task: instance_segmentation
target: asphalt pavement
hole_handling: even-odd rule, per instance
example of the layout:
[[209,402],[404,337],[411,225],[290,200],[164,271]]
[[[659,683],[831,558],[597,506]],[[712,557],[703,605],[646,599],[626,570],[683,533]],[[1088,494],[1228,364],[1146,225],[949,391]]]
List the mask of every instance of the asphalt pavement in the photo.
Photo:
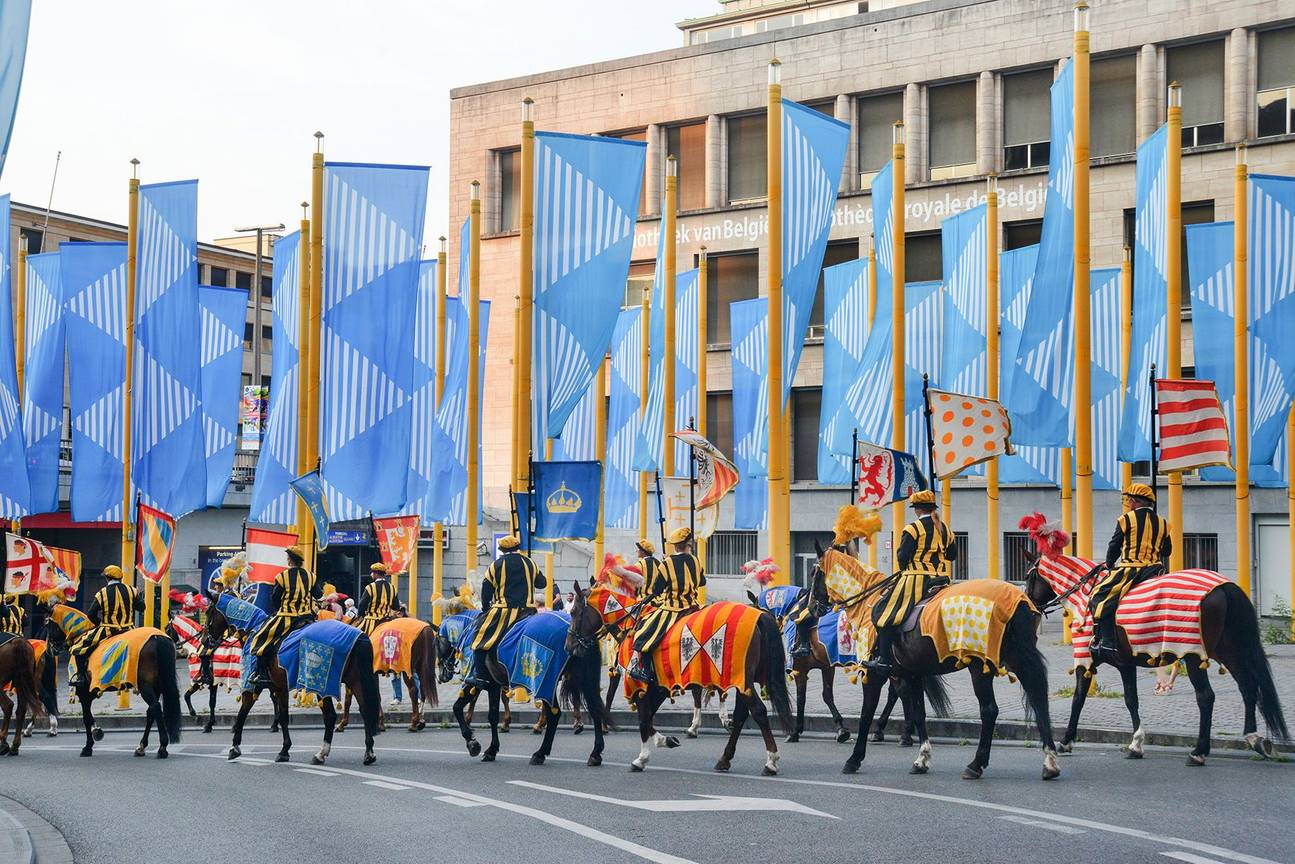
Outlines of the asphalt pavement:
[[646,773],[628,773],[628,760],[638,753],[638,736],[625,730],[609,736],[603,767],[585,767],[593,736],[562,731],[547,765],[530,767],[527,760],[540,739],[521,729],[503,737],[499,762],[484,764],[467,756],[457,732],[430,728],[420,733],[393,730],[377,738],[378,763],[364,768],[356,729],[339,735],[325,767],[310,765],[322,731],[296,727],[291,763],[273,763],[280,739],[258,731],[245,737],[242,759],[227,762],[228,735],[187,733],[166,761],[131,756],[138,734],[110,731],[90,759],[79,758],[80,735],[26,739],[21,757],[0,760],[0,792],[40,815],[62,832],[78,864],[137,864],[155,861],[333,861],[545,862],[934,861],[950,864],[1008,861],[1165,862],[1266,864],[1292,860],[1295,837],[1295,766],[1236,755],[1213,755],[1205,768],[1186,768],[1182,751],[1150,749],[1142,761],[1126,760],[1115,746],[1082,746],[1062,761],[1063,777],[1051,783],[1040,780],[1042,753],[1036,748],[999,742],[983,779],[969,782],[958,777],[973,748],[955,741],[936,743],[930,774],[908,775],[915,752],[892,743],[872,746],[859,776],[839,774],[849,746],[817,736],[781,746],[780,776],[763,778],[764,752],[759,737],[743,735],[730,774],[711,770],[725,742],[709,733],[674,750],[654,750]]

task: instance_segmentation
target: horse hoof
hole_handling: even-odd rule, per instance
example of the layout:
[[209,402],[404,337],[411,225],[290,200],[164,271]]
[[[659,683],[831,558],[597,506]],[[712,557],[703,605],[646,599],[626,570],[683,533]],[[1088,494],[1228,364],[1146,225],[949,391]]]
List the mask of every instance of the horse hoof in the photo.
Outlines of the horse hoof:
[[1141,760],[1144,756],[1144,752],[1137,750],[1128,750],[1125,755],[1125,758],[1131,760]]
[[87,745],[82,748],[79,754],[82,757],[91,757],[93,754],[92,746]]
[[[334,729],[334,733],[341,733],[345,731],[347,727],[347,723],[343,722],[337,724]],[[277,728],[272,728],[271,732],[277,731]]]
[[532,726],[531,729],[533,735],[538,735],[542,734],[543,730],[543,726]]
[[1246,741],[1252,750],[1266,760],[1275,758],[1276,754],[1275,748],[1271,740],[1256,733],[1253,733],[1246,736]]
[[53,728],[47,732],[47,737],[54,738],[52,737],[57,737],[59,733],[57,728]]
[[311,764],[316,765],[321,765],[325,764],[325,758],[318,753],[313,755],[311,759]]
[[1189,767],[1203,767],[1205,764],[1205,758],[1203,755],[1189,754],[1186,761],[1186,765]]
[[929,768],[930,767],[914,763],[916,764],[911,765],[909,772],[910,775],[923,775],[929,772]]
[[572,729],[574,735],[580,735],[584,730],[584,726],[581,722],[573,725],[573,731]]
[[1059,767],[1044,766],[1042,773],[1042,780],[1047,781],[1056,779],[1060,776],[1061,772]]
[[685,734],[688,739],[698,739],[698,732],[692,729],[688,729]]
[[170,756],[166,749],[159,749],[156,755],[156,759],[166,759]]
[[666,736],[664,747],[668,749],[672,749],[681,746],[679,739],[675,736]]
[[1057,754],[1066,755],[1071,755],[1073,751],[1073,743],[1062,743],[1057,746]]
[[798,743],[800,739],[799,733],[791,733],[784,739],[785,743]]
[[0,742],[0,756],[7,755],[10,751],[10,745],[6,742]]
[[777,776],[778,772],[775,768],[771,768],[766,764],[762,769],[762,776]]
[[10,749],[6,751],[3,755],[7,757],[17,757],[19,754],[19,749],[15,747],[11,747]]
[[843,767],[841,773],[847,775],[858,774],[860,767],[860,762],[851,759],[846,762]]
[[104,734],[101,728],[97,727],[93,727],[92,734],[93,739],[97,742],[103,740]]
[[720,760],[715,764],[714,769],[717,772],[727,773],[730,770],[731,764],[728,760]]
[[134,757],[142,757],[146,755],[146,750],[144,746],[140,744],[133,752]]
[[591,755],[587,761],[587,767],[600,767],[602,764],[602,757],[599,755]]
[[227,758],[230,762],[240,757],[241,755],[241,749],[236,746],[232,746],[229,751]]
[[362,763],[363,765],[368,766],[374,764],[376,761],[376,755],[371,752],[367,752],[363,758]]
[[537,753],[538,754],[533,754],[528,763],[533,766],[539,766],[545,764],[545,756]]
[[885,739],[884,733],[880,731],[874,731],[871,736],[871,741],[874,743],[884,743]]
[[837,743],[845,743],[849,741],[851,737],[851,733],[843,727],[838,729],[836,737]]
[[277,763],[285,763],[289,761],[289,754],[285,752],[281,752],[277,754],[274,761]]
[[511,730],[511,726],[510,721],[502,724],[499,728],[500,733],[505,734],[509,733]]
[[198,719],[198,715],[196,711],[190,710],[189,715],[190,719],[194,720]]
[[202,730],[202,734],[210,734],[213,730],[213,724],[209,722],[204,725]]
[[727,720],[722,723],[724,730],[731,733],[733,731],[734,725],[731,720]]
[[426,727],[426,721],[420,719],[417,725],[417,731],[423,731]]
[[635,761],[631,761],[629,768],[630,773],[642,773],[644,770],[644,766],[640,764]]
[[962,779],[973,780],[981,779],[983,775],[983,769],[977,766],[968,764],[961,774]]
[[911,747],[915,745],[912,738],[908,736],[901,738],[899,743],[901,747]]
[[481,757],[481,762],[494,762],[496,759],[497,751],[487,750]]
[[481,746],[476,739],[471,739],[466,743],[467,751],[470,757],[476,758],[481,752]]

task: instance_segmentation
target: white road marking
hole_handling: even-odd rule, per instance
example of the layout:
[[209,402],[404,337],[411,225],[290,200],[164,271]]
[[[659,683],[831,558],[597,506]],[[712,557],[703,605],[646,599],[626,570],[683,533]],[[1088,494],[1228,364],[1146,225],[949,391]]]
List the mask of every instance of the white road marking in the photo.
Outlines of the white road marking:
[[1084,829],[1054,823],[1042,820],[1013,815],[1005,815],[998,818],[1003,820],[1034,827],[1038,827],[1060,833],[1072,835],[1086,833]]
[[771,811],[794,812],[834,819],[838,817],[808,807],[797,802],[786,799],[704,795],[697,793],[695,799],[631,801],[524,781],[507,781],[512,785],[615,805],[654,812],[714,812]]
[[368,780],[362,782],[366,785],[393,791],[408,791],[410,787],[406,785],[402,785],[382,780]]
[[436,800],[456,806],[464,808],[474,808],[484,806],[488,806],[483,803],[464,799],[450,795],[436,796]]
[[1222,862],[1209,858],[1188,853],[1178,852],[1162,852],[1163,856],[1186,862],[1189,864],[1222,864]]
[[315,768],[298,767],[293,770],[299,773],[303,773],[325,777],[334,777],[339,775],[336,772],[323,770]]

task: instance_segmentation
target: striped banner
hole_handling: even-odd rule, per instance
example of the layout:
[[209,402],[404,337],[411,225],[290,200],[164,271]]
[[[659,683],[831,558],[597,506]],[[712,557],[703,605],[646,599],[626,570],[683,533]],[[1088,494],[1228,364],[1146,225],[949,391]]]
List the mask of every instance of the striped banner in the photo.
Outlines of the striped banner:
[[426,167],[339,163],[325,165],[324,262],[321,368],[320,447],[323,477],[331,519],[339,521],[361,518],[370,513],[394,513],[405,504],[412,436],[411,410],[414,358],[414,329],[408,325],[416,318],[419,262],[429,171]]
[[122,428],[125,357],[127,243],[65,243],[60,246],[65,304],[72,449],[71,513],[76,522],[121,521],[123,494],[123,447]]
[[281,238],[274,246],[272,292],[273,313],[271,382],[266,423],[256,470],[249,521],[262,524],[287,525],[296,523],[296,500],[288,484],[298,475],[299,393],[301,379],[300,330],[300,232],[294,232]]
[[1155,383],[1159,433],[1158,470],[1164,473],[1189,470],[1204,466],[1232,464],[1227,424],[1212,381],[1193,379],[1158,379]]
[[734,460],[741,480],[735,491],[735,529],[757,531],[768,527],[768,484],[763,478],[767,477],[768,436],[768,302],[766,297],[730,303],[730,324],[733,349],[731,355]]
[[1121,272],[1119,268],[1090,270],[1090,309],[1092,344],[1091,367],[1091,408],[1093,473],[1092,484],[1094,490],[1114,490],[1120,488],[1120,464],[1117,451],[1120,409],[1122,397],[1122,338],[1120,322]]
[[[676,301],[675,392],[674,420],[676,429],[666,430],[671,433],[686,428],[698,413],[698,364],[699,270],[694,269],[677,274],[675,297]],[[674,465],[677,476],[688,476],[689,447],[678,440],[674,440]]]
[[[0,517],[7,519],[19,518],[30,513],[30,485],[26,470],[26,452],[22,429],[16,372],[16,357],[14,351],[0,351]],[[0,230],[4,231],[0,239],[0,345],[15,345],[11,273],[10,195],[0,195]]]
[[[1000,401],[1008,405],[1016,357],[1031,292],[1039,247],[1034,245],[1000,253]],[[1060,451],[1055,447],[1016,446],[1016,455],[999,458],[999,484],[1046,484],[1055,486],[1059,484]]]
[[65,322],[60,257],[58,253],[45,253],[28,257],[26,270],[25,369],[22,391],[23,427],[31,495],[31,511],[35,513],[58,511],[58,483],[64,386]]
[[641,395],[642,336],[641,327],[642,310],[638,306],[621,310],[612,339],[608,416],[607,450],[604,463],[604,523],[608,528],[637,529],[639,522],[638,476],[632,465]]
[[[442,398],[438,406],[433,436],[432,481],[427,512],[421,514],[425,523],[440,522],[447,525],[461,526],[467,523],[466,498],[468,434],[467,399],[468,377],[468,313],[466,303],[460,298],[448,298],[446,306],[446,368]],[[484,381],[486,346],[488,341],[490,301],[480,301],[480,350],[477,370]],[[480,399],[475,420],[480,430],[484,400]]]
[[205,456],[200,406],[200,357],[201,331],[197,283],[196,232],[197,180],[141,186],[139,197],[133,386],[132,478],[143,502],[178,517],[206,506]]
[[[987,246],[988,208],[986,203],[941,222],[942,270],[945,286],[942,315],[944,324],[939,378],[941,385],[957,393],[973,396],[987,396],[987,365],[988,347],[986,331],[987,301]],[[984,476],[984,465],[976,464],[961,472],[967,475]],[[915,442],[909,441],[910,449],[917,450]]]
[[653,284],[650,295],[649,340],[649,380],[646,407],[641,413],[635,445],[633,466],[635,470],[651,472],[659,470],[664,446],[664,359],[666,352],[664,345],[664,315],[665,275],[664,254],[666,235],[665,230],[659,230],[657,257]]
[[6,0],[0,7],[0,57],[4,58],[0,68],[0,173],[2,173],[14,122],[24,69],[32,1],[28,0]]
[[592,383],[594,375],[610,344],[627,280],[646,155],[646,143],[613,138],[543,132],[535,134],[534,306],[534,402],[533,421],[535,452],[542,453],[544,440],[561,436],[569,416]]
[[877,269],[876,286],[876,310],[891,310],[893,285],[893,239],[894,217],[893,210],[894,170],[893,161],[889,161],[874,178],[871,185],[873,241]]
[[231,478],[238,435],[239,402],[243,355],[243,331],[248,309],[248,290],[200,285],[201,337],[200,361],[202,417],[207,486],[206,507],[221,507]]
[[139,575],[150,582],[157,583],[168,573],[171,564],[176,526],[176,521],[166,513],[144,504],[139,504],[137,516],[138,536],[136,567]]
[[1250,457],[1252,461],[1267,462],[1274,455],[1283,436],[1288,412],[1295,389],[1295,341],[1290,338],[1295,329],[1295,177],[1251,174],[1249,178],[1249,280],[1252,318],[1250,347],[1252,424]]
[[[844,396],[850,383],[858,379],[863,371],[861,365],[870,327],[868,259],[858,259],[823,269],[825,329],[823,353],[823,383],[817,463],[817,476],[820,484],[845,485],[851,483],[850,456],[852,434],[859,426],[858,419],[844,409]],[[834,448],[834,444],[839,438],[846,441],[844,454]]]
[[[435,376],[437,304],[439,299],[437,261],[432,259],[420,261],[416,316],[413,323],[414,334],[413,351],[414,356],[411,405],[412,431],[406,502],[399,515],[422,515],[428,510],[433,472],[433,453],[436,416],[436,381]],[[433,523],[423,518],[420,523],[430,527]]]
[[598,459],[595,446],[596,428],[596,383],[592,383],[582,396],[569,416],[561,437],[552,440],[552,461],[589,461]]

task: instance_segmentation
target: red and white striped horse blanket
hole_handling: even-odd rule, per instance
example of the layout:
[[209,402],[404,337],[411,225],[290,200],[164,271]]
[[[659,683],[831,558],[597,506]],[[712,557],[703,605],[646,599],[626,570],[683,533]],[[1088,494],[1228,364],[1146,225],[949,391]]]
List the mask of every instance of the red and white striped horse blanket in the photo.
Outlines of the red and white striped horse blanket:
[[[1120,602],[1116,614],[1116,626],[1123,630],[1135,655],[1156,658],[1167,656],[1179,659],[1187,655],[1207,657],[1201,633],[1201,602],[1208,593],[1229,581],[1218,573],[1197,568],[1167,574],[1149,579],[1131,589]],[[1064,601],[1072,617],[1072,641],[1074,668],[1091,666],[1089,647],[1093,633],[1093,621],[1088,607],[1097,579],[1092,579]],[[1096,562],[1075,556],[1042,557],[1038,563],[1039,573],[1059,595],[1064,593],[1095,566]]]
[[[226,639],[216,649],[212,658],[212,671],[214,683],[232,687],[238,684],[241,674],[242,665],[241,656],[241,642],[236,639]],[[201,673],[201,663],[198,653],[202,627],[189,617],[177,614],[171,619],[171,624],[178,637],[181,644],[188,649],[189,674],[191,682],[197,680]]]

